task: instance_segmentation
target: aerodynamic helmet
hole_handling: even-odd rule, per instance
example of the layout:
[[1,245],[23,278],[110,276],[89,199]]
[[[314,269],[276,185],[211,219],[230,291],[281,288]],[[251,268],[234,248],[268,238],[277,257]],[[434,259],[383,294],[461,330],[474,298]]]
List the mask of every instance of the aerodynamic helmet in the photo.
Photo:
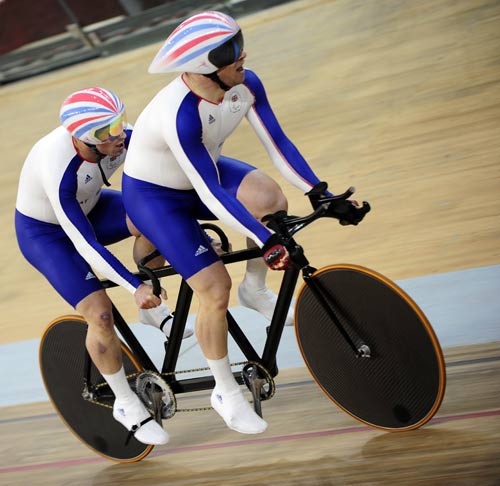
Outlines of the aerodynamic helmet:
[[99,87],[90,87],[73,93],[66,98],[60,109],[60,119],[62,124],[72,136],[90,145],[96,145],[111,141],[119,137],[127,125],[125,114],[125,106],[113,92]]
[[168,37],[149,67],[148,72],[152,73],[181,72],[188,72],[200,74],[210,74],[215,72],[220,68],[233,63],[240,57],[243,50],[243,36],[240,28],[233,18],[223,13],[215,11],[205,11],[189,18],[182,22]]

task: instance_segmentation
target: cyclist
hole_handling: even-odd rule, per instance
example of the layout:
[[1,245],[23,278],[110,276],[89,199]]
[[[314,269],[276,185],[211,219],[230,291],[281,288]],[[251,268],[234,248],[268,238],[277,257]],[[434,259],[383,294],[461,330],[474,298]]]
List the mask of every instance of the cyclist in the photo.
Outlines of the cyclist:
[[[286,179],[303,192],[310,190],[319,180],[296,148],[283,132],[269,104],[262,82],[254,72],[244,68],[246,56],[241,29],[233,18],[223,13],[208,11],[194,15],[180,24],[166,40],[149,67],[149,73],[178,72],[182,73],[158,93],[146,107],[137,120],[125,164],[122,183],[125,207],[134,224],[154,244],[191,286],[199,301],[195,330],[199,343],[217,384],[211,395],[211,404],[230,428],[242,433],[262,433],[268,424],[256,414],[244,396],[232,374],[228,358],[226,313],[231,285],[231,280],[224,266],[208,243],[196,220],[219,219],[247,237],[248,244],[262,247],[264,259],[249,260],[244,279],[238,290],[240,302],[259,311],[270,319],[277,297],[267,289],[265,283],[267,268],[285,269],[289,263],[287,251],[279,237],[271,232],[260,220],[267,214],[287,209],[287,200],[276,182],[263,172],[244,162],[221,155],[223,144],[245,116],[256,132],[274,164]],[[157,224],[168,219],[169,225]]]
[[[113,92],[94,86],[72,93],[63,102],[60,112],[61,125],[37,142],[28,155],[21,172],[16,203],[15,224],[18,243],[25,258],[44,275],[57,292],[84,317],[88,324],[86,346],[94,363],[111,387],[116,397],[113,416],[130,430],[144,423],[135,434],[137,440],[150,444],[162,444],[168,442],[168,435],[156,422],[150,419],[150,414],[129,386],[123,369],[120,342],[114,330],[111,303],[94,270],[125,288],[134,295],[142,322],[159,327],[162,322],[166,325],[164,332],[169,333],[170,310],[152,291],[152,287],[133,275],[105,246],[131,236],[135,237],[133,253],[137,261],[153,250],[151,243],[138,232],[125,213],[120,192],[102,187],[109,186],[108,179],[124,162],[131,134],[131,126],[126,122],[124,105]],[[188,329],[185,337],[194,331]]]

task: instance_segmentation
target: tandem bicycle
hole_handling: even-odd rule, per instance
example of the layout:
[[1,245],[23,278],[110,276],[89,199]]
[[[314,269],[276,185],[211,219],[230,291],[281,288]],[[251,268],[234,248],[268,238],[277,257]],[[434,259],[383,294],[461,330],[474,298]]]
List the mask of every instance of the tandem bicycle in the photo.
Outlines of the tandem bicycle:
[[[259,354],[229,311],[227,315],[229,332],[245,358],[240,371],[233,372],[239,384],[249,388],[256,413],[262,416],[261,402],[273,398],[276,389],[274,379],[279,371],[276,357],[289,308],[300,277],[302,281],[295,302],[295,334],[304,363],[319,388],[343,411],[366,425],[390,432],[417,429],[429,421],[438,410],[444,396],[446,377],[442,350],[430,323],[422,311],[409,295],[388,278],[370,269],[352,264],[333,264],[317,269],[311,266],[301,245],[293,237],[316,220],[327,217],[358,224],[370,209],[368,202],[357,208],[349,200],[354,187],[339,195],[324,197],[325,183],[320,183],[308,193],[313,209],[309,215],[299,217],[280,212],[266,217],[266,224],[284,238],[292,264],[283,274],[274,314],[268,327],[264,348]],[[154,447],[129,437],[129,432],[112,417],[113,393],[90,359],[85,347],[87,324],[81,316],[64,315],[51,322],[42,336],[39,352],[40,367],[45,387],[58,414],[72,432],[85,444],[102,456],[120,462],[134,462],[145,458]],[[157,367],[113,304],[115,325],[121,336],[124,368],[131,386],[158,422],[172,418],[177,410],[176,395],[210,389],[215,385],[212,375],[183,377],[183,372],[177,368],[183,333],[189,314],[193,293],[185,281],[181,279],[170,336],[165,342],[162,368]],[[143,280],[151,279],[158,296],[160,291],[159,278],[177,275],[175,269],[168,265],[152,270],[145,266],[154,254],[139,263],[137,275]],[[226,252],[220,257],[226,265],[260,257],[261,250],[254,248]],[[202,224],[203,229],[216,231],[224,249],[229,250],[226,235],[214,224]],[[112,281],[102,280],[105,289],[117,286]]]

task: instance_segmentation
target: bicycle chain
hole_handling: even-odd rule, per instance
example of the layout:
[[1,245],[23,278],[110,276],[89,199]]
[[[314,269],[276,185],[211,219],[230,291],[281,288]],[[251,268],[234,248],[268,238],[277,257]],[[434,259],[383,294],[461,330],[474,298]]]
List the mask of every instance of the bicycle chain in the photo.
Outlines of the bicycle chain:
[[[164,377],[179,374],[198,372],[204,371],[208,371],[211,369],[208,367],[201,368],[195,368],[187,370],[176,371],[172,372],[160,373],[159,376]],[[212,410],[212,407],[199,407],[195,408],[176,409],[176,413],[179,412],[192,412],[207,411]],[[268,372],[258,363],[251,361],[232,363],[229,365],[232,367],[244,365],[251,364],[255,365],[262,369],[264,369],[267,375],[271,380],[272,383],[272,378]],[[96,405],[101,406],[105,408],[113,409],[113,406],[93,399],[84,397],[84,401],[85,400]],[[126,375],[127,380],[133,379],[140,375],[143,371]],[[105,387],[108,383],[104,382],[96,385],[95,386],[96,389]],[[254,403],[251,400],[250,403]]]

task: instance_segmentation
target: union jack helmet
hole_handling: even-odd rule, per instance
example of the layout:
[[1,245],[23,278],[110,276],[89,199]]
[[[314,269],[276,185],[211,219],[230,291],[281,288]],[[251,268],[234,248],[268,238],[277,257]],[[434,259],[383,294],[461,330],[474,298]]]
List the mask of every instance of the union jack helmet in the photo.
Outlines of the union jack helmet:
[[227,65],[234,63],[240,56],[243,50],[243,38],[240,27],[233,18],[223,13],[215,11],[206,11],[195,15],[183,21],[168,37],[149,67],[148,73],[163,73],[176,71],[203,74],[210,74]]
[[113,92],[99,87],[90,87],[70,94],[64,101],[60,110],[60,119],[62,124],[73,137],[92,145],[96,145],[111,141],[119,137],[127,125],[125,114],[125,106]]

